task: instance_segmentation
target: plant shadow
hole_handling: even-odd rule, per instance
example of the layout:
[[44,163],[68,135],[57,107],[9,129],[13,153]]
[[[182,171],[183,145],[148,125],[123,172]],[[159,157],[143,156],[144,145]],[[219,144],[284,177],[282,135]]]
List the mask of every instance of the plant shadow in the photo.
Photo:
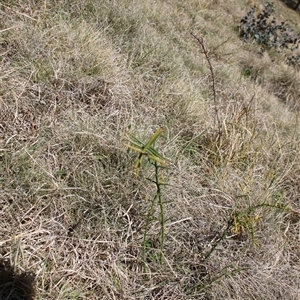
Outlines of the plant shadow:
[[30,272],[25,271],[21,273],[17,273],[11,265],[6,262],[0,262],[0,300],[33,300],[34,294],[34,289],[33,284],[36,277]]
[[300,1],[296,0],[298,1],[294,0],[281,0],[286,6],[294,10],[298,10],[300,7]]

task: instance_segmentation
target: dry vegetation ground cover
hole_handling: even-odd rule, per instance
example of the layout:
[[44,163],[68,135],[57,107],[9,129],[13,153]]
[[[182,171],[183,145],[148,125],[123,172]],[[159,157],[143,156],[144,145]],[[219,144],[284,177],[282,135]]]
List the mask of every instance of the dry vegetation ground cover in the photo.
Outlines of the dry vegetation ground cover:
[[[299,71],[288,65],[283,55],[272,50],[259,54],[259,46],[253,42],[244,42],[239,36],[237,28],[241,19],[254,4],[259,6],[263,1],[155,0],[126,0],[122,1],[62,0],[1,0],[0,6],[0,299],[276,299],[300,299],[300,221],[299,112],[300,80]],[[152,167],[144,160],[139,177],[135,176],[134,164],[138,155],[125,146],[125,138],[129,133],[145,142],[160,126],[164,132],[157,140],[154,147],[171,162],[160,173],[164,182],[161,192],[164,208],[165,237],[162,259],[158,259],[160,246],[161,216],[155,204],[151,218],[147,217],[156,186],[146,178],[153,176]],[[280,1],[274,1],[277,20],[287,20],[292,28],[299,32],[300,15]],[[199,44],[190,32],[204,39],[214,73],[216,99],[213,98],[212,79],[208,63]],[[144,233],[147,225],[146,252],[142,256]]]

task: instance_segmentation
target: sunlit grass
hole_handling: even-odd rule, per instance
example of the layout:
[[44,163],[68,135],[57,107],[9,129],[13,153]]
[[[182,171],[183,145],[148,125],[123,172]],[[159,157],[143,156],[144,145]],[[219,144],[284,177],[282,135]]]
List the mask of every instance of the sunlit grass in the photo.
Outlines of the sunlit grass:
[[[268,51],[261,55],[254,43],[246,43],[240,39],[237,29],[240,20],[253,4],[260,5],[260,1],[176,1],[170,2],[136,1],[6,1],[0,5],[0,260],[13,269],[16,275],[34,273],[35,299],[258,299],[299,299],[299,176],[299,143],[298,74],[280,54]],[[298,29],[299,15],[279,1],[274,4],[278,20],[288,20],[293,28]],[[205,42],[206,55],[190,32]]]

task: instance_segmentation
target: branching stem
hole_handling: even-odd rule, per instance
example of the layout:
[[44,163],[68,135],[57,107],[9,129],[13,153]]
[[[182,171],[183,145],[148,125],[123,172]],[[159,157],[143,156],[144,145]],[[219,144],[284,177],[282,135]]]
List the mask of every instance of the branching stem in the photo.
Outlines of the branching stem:
[[209,52],[204,42],[203,38],[198,37],[192,33],[190,34],[197,40],[199,44],[202,49],[208,64],[210,70],[212,83],[212,88],[214,104],[215,116],[215,123],[217,120],[218,132],[218,139],[217,137],[218,142],[220,141],[221,133],[221,128],[222,128],[220,119],[219,114],[218,107],[215,84],[215,78],[213,68],[210,60],[209,53]]

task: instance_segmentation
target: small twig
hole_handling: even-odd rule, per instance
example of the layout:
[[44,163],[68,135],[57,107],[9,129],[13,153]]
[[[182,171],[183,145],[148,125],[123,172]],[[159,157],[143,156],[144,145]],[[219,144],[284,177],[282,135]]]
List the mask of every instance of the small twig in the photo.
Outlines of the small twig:
[[205,46],[203,38],[200,38],[195,35],[192,33],[190,33],[198,42],[202,49],[206,59],[209,66],[210,71],[211,75],[212,85],[213,96],[215,113],[215,123],[217,119],[218,129],[218,141],[220,140],[221,134],[221,123],[220,119],[219,114],[217,103],[216,91],[215,84],[215,78],[213,69],[209,56],[209,52],[206,46]]
[[233,218],[230,218],[230,219],[227,224],[227,226],[220,236],[213,244],[209,252],[205,255],[204,256],[204,261],[206,261],[216,249],[219,244],[224,240],[229,231],[233,225]]
[[22,13],[6,5],[2,4],[0,5],[4,6],[7,10],[8,9],[14,12],[19,15],[26,17],[34,21],[38,21],[38,20],[28,15],[29,14]]
[[[0,33],[4,33],[3,32],[19,27],[17,26],[11,26],[11,27],[0,30]],[[5,51],[5,52],[0,55],[4,55],[9,51]]]

